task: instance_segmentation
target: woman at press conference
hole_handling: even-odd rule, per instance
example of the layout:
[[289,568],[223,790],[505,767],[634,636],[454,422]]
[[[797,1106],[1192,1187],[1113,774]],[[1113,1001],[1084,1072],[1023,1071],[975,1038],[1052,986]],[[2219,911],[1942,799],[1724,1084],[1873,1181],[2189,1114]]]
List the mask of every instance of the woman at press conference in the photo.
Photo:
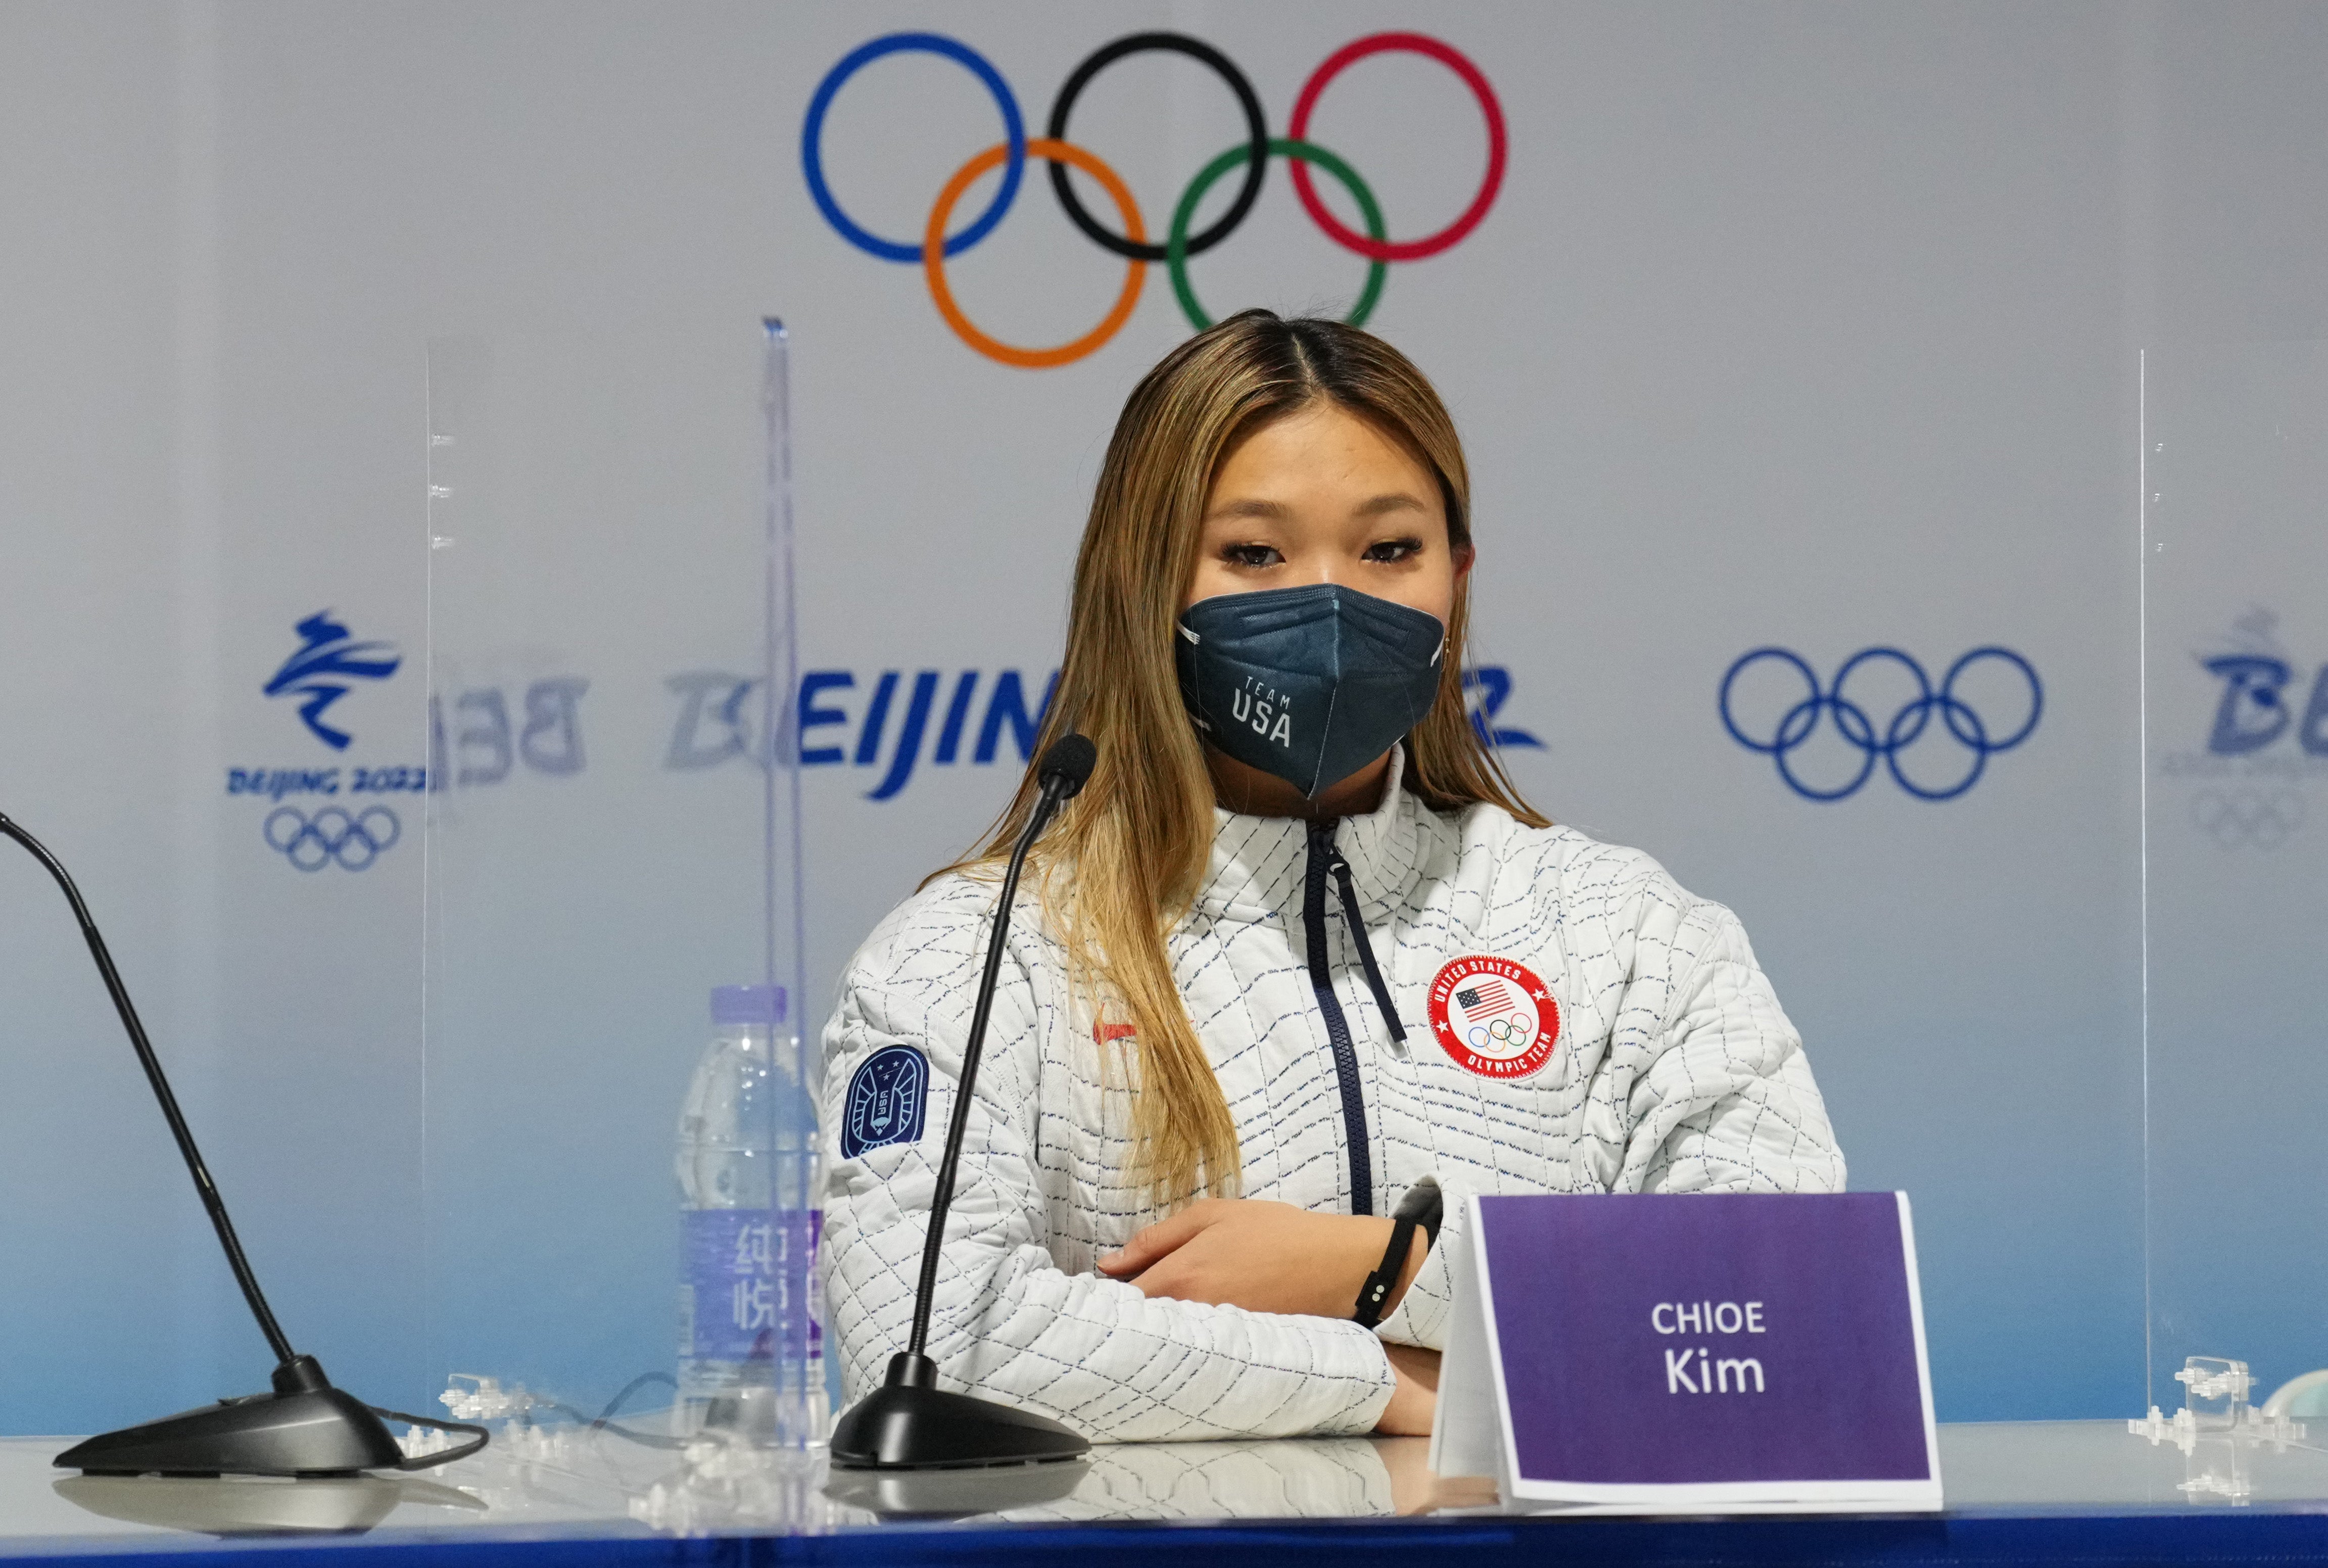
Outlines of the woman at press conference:
[[[1466,712],[1461,684],[1475,543],[1465,455],[1431,384],[1397,350],[1355,327],[1248,311],[1181,344],[1133,390],[1110,443],[1075,568],[1065,652],[1043,741],[1079,729],[1097,744],[1096,771],[1035,847],[1002,965],[939,1274],[930,1350],[945,1385],[1038,1410],[1099,1441],[1429,1431],[1452,1292],[1448,1263],[1471,1194],[1841,1190],[1845,1169],[1800,1043],[1730,910],[1685,892],[1651,857],[1554,825],[1524,801]],[[1001,866],[1038,798],[1032,767],[982,852],[934,876],[878,926],[852,961],[826,1036],[826,1316],[851,1402],[877,1385],[904,1332]],[[870,1132],[851,1102],[900,1083],[915,1101]]]

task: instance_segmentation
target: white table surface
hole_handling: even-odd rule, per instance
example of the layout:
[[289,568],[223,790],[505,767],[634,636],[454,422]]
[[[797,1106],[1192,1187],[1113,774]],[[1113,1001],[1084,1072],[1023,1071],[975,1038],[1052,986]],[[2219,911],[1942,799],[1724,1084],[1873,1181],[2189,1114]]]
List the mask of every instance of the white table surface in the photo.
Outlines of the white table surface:
[[[483,1455],[424,1473],[306,1481],[80,1477],[50,1462],[71,1439],[0,1438],[0,1556],[31,1549],[212,1546],[221,1535],[370,1531],[368,1535],[484,1532],[528,1536],[783,1530],[819,1532],[881,1523],[880,1507],[947,1518],[1028,1522],[1121,1519],[1363,1518],[1492,1504],[1492,1490],[1477,1482],[1438,1483],[1427,1471],[1423,1439],[1341,1439],[1100,1446],[1081,1466],[957,1474],[908,1486],[826,1470],[821,1457],[780,1460],[711,1449],[675,1451],[569,1427],[501,1435]],[[2121,1421],[1942,1425],[1939,1432],[1948,1510],[1968,1515],[2254,1509],[2328,1513],[2328,1443],[2201,1440],[2191,1450],[2144,1440]]]

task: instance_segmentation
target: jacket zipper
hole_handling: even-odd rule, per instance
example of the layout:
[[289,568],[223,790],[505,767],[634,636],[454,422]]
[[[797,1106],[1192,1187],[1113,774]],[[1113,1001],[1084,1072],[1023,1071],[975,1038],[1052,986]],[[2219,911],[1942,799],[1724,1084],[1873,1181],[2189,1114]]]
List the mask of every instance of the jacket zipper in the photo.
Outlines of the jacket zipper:
[[1328,819],[1310,822],[1302,918],[1309,973],[1327,1028],[1335,1064],[1346,1134],[1354,1215],[1373,1214],[1371,1153],[1358,1066],[1353,1038],[1329,973],[1325,924],[1328,877],[1338,883],[1345,917],[1359,953],[1366,981],[1393,1037],[1394,1051],[1403,1058],[1406,1056],[1405,1033],[1388,995],[1364,925],[1349,868],[1334,845],[1337,820]]

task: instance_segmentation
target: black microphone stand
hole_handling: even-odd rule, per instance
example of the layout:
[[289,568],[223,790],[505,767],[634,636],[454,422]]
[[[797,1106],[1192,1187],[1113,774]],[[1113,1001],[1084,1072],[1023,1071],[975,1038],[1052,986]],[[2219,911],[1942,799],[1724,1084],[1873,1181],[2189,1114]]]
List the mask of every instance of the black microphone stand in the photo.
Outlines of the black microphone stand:
[[932,1199],[908,1346],[888,1364],[884,1384],[840,1417],[831,1439],[831,1463],[845,1469],[922,1469],[1029,1464],[1075,1459],[1089,1451],[1088,1441],[1059,1422],[1030,1412],[937,1388],[937,1365],[925,1352],[943,1242],[1013,904],[1024,862],[1035,840],[1060,805],[1082,790],[1095,765],[1096,749],[1087,737],[1071,733],[1047,748],[1037,769],[1041,794],[1009,859],[966,1042],[944,1149]]
[[[426,1469],[479,1451],[487,1440],[483,1427],[375,1409],[333,1385],[314,1357],[296,1352],[270,1310],[109,952],[72,879],[53,854],[5,814],[0,812],[0,833],[22,845],[50,872],[70,905],[246,1300],[277,1361],[269,1393],[244,1396],[88,1439],[56,1458],[57,1466],[95,1474],[336,1476],[371,1469]],[[381,1417],[473,1434],[474,1441],[416,1460],[407,1460]]]

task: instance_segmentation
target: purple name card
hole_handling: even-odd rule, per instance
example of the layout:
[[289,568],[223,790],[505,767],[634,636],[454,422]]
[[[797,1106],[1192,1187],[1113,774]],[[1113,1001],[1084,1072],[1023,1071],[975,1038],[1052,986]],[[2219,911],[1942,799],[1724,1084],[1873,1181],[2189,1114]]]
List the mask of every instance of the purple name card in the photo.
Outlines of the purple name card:
[[[1467,1473],[1491,1440],[1507,1498],[1608,1504],[1938,1507],[1938,1473],[1910,1216],[1904,1194],[1491,1197],[1475,1198],[1470,1279],[1460,1280],[1441,1393],[1441,1428],[1470,1426],[1474,1440],[1453,1441],[1454,1473]],[[1494,1432],[1482,1424],[1492,1398]]]

